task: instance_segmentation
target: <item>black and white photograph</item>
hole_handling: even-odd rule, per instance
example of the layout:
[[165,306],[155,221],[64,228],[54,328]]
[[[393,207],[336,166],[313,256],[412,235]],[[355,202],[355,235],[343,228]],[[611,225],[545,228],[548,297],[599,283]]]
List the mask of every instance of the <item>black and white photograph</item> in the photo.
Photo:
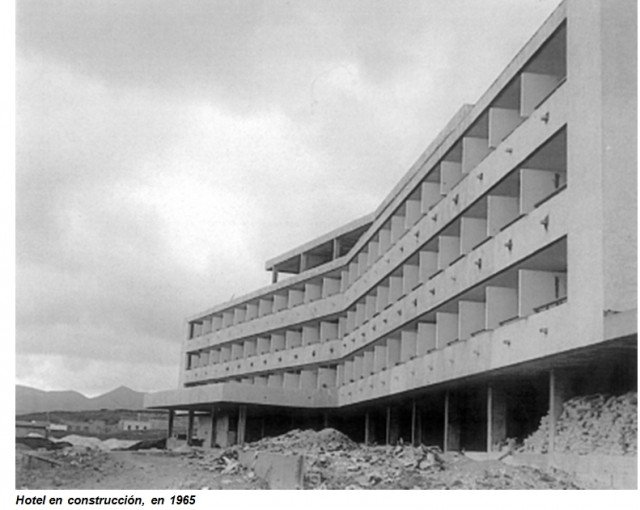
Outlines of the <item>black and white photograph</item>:
[[58,496],[70,505],[214,507],[203,491],[300,490],[557,491],[638,490],[637,221],[637,2],[623,0],[15,0],[13,173],[15,242],[5,250],[14,252],[15,310],[8,393],[15,404],[14,506],[37,502],[36,495]]

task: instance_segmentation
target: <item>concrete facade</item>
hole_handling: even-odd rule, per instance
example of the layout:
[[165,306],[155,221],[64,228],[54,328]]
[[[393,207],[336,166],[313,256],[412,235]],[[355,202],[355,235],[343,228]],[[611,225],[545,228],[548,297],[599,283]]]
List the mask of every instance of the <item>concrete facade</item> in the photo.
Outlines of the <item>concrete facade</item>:
[[475,105],[465,105],[373,213],[267,262],[266,269],[273,272],[272,285],[195,315],[188,320],[180,361],[180,389],[146,396],[145,406],[178,412],[189,412],[190,429],[207,445],[238,443],[297,426],[335,426],[358,440],[370,442],[430,442],[446,449],[493,450],[509,437],[521,438],[535,429],[540,417],[561,405],[567,387],[594,373],[591,389],[599,391],[636,387],[635,375],[637,336],[636,22],[634,1],[626,0],[567,0],[554,12]]

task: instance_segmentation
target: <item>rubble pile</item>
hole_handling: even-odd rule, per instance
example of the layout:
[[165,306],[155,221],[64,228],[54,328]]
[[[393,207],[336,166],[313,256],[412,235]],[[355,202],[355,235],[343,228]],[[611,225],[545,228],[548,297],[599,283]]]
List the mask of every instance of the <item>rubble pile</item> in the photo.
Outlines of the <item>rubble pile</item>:
[[443,453],[438,446],[422,446],[416,447],[409,445],[385,446],[372,446],[358,445],[343,434],[333,429],[325,429],[318,432],[310,430],[296,430],[280,436],[266,439],[250,444],[246,448],[285,453],[296,453],[304,456],[304,488],[337,490],[346,489],[549,489],[564,489],[577,488],[566,474],[558,472],[543,472],[533,468],[508,466],[498,461],[477,462],[457,453]]
[[251,448],[262,449],[267,449],[271,451],[289,451],[292,449],[322,450],[326,451],[347,450],[351,450],[357,448],[357,444],[344,434],[332,428],[326,428],[320,431],[294,429],[282,435],[274,437],[268,437],[251,444]]
[[[571,398],[563,404],[563,410],[557,422],[555,451],[562,453],[621,455],[637,455],[637,392],[630,392],[619,396],[598,394]],[[537,453],[547,453],[549,449],[549,415],[542,417],[538,430],[524,440],[523,451]]]
[[36,458],[40,460],[48,460],[48,462],[41,462],[35,463],[28,462],[30,453],[17,452],[16,459],[16,478],[21,481],[18,487],[25,488],[37,487],[44,483],[51,487],[56,488],[62,487],[91,473],[99,477],[104,473],[105,469],[113,463],[109,456],[108,451],[100,448],[80,446],[66,446],[61,449],[47,451],[43,449],[38,450]]

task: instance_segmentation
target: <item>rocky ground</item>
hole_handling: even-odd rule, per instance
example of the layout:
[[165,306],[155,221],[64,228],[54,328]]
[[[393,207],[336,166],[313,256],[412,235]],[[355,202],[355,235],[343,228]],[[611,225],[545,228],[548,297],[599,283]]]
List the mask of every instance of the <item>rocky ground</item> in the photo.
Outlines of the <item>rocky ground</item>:
[[[476,461],[457,453],[442,454],[437,447],[416,447],[400,445],[394,447],[358,445],[335,429],[325,429],[319,432],[295,430],[281,436],[265,439],[244,447],[266,451],[302,454],[305,459],[304,488],[309,489],[573,489],[584,488],[565,473],[553,470],[541,471],[533,468],[509,466],[500,461]],[[95,442],[86,442],[49,451],[18,448],[16,458],[16,489],[263,489],[267,486],[252,471],[241,466],[237,461],[239,447],[213,450],[184,447],[171,451],[156,449],[133,451],[111,451]]]

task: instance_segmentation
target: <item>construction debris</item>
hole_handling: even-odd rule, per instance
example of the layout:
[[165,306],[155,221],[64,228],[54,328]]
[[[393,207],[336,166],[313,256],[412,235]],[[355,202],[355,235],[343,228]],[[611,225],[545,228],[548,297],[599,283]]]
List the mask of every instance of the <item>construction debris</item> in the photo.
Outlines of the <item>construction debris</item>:
[[[637,455],[637,392],[631,392],[618,396],[598,394],[571,398],[564,403],[562,412],[556,423],[555,446],[554,451],[559,453],[621,455]],[[534,453],[547,453],[549,449],[549,415],[542,417],[538,430],[525,440],[522,451]]]
[[310,430],[295,430],[274,438],[267,438],[247,446],[247,448],[276,452],[297,453],[303,455],[305,460],[304,489],[525,489],[563,489],[578,488],[567,474],[556,471],[545,472],[532,468],[508,466],[498,461],[474,461],[456,453],[443,453],[438,446],[426,446],[414,447],[409,445],[387,446],[366,446],[356,444],[343,434],[333,429],[325,429],[318,432]]
[[294,429],[282,435],[274,437],[268,437],[251,444],[251,448],[263,449],[267,449],[271,451],[288,451],[301,448],[312,450],[320,449],[324,451],[351,450],[357,448],[357,444],[345,435],[338,431],[332,428],[326,428],[320,431]]

